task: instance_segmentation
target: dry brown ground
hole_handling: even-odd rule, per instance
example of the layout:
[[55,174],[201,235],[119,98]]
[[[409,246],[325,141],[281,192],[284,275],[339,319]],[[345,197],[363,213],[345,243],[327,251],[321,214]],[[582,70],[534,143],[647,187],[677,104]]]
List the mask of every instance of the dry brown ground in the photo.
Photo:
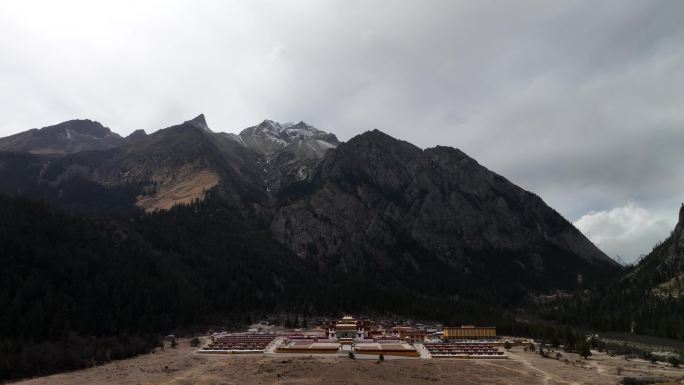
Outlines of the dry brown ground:
[[[126,385],[143,384],[203,385],[310,384],[369,384],[388,385],[411,384],[502,384],[523,385],[546,384],[552,385],[565,384],[617,384],[623,376],[639,377],[656,376],[673,384],[684,384],[684,369],[674,369],[661,365],[655,365],[642,361],[628,361],[599,354],[579,364],[577,355],[564,353],[561,360],[545,359],[535,354],[524,352],[518,348],[512,350],[508,360],[404,359],[387,360],[379,364],[374,360],[354,360],[344,357],[271,355],[196,355],[187,340],[182,340],[177,349],[170,349],[89,369],[23,381],[20,385],[66,384],[75,385],[122,384]],[[622,377],[616,374],[616,367],[623,367]]]
[[214,172],[207,170],[195,170],[190,166],[185,166],[179,169],[178,174],[167,180],[157,180],[160,185],[159,189],[153,196],[139,197],[135,204],[149,212],[161,209],[168,209],[177,204],[189,204],[195,199],[202,199],[206,192],[218,184],[220,180],[219,176]]

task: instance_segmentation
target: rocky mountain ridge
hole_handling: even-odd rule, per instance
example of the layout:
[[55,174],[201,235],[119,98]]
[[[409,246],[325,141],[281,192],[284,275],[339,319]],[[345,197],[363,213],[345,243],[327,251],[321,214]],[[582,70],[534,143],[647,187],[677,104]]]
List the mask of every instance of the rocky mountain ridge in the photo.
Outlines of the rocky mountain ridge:
[[[539,197],[514,185],[502,177],[488,170],[459,150],[442,146],[422,150],[374,129],[355,137],[326,156],[301,192],[287,196],[280,204],[270,228],[276,239],[301,256],[316,257],[326,260],[331,256],[338,256],[344,269],[355,271],[394,269],[398,266],[419,272],[422,258],[432,258],[458,272],[467,274],[476,269],[486,270],[491,262],[503,255],[500,268],[507,265],[511,271],[532,272],[539,276],[558,270],[575,270],[579,275],[589,273],[592,265],[616,265],[558,213],[544,204]],[[577,278],[566,275],[568,285]],[[490,262],[483,264],[483,258],[492,258]],[[580,256],[577,260],[569,255]]]
[[259,162],[264,172],[264,180],[267,194],[272,195],[278,191],[284,186],[307,179],[315,166],[328,150],[337,147],[340,143],[334,134],[327,133],[303,122],[282,124],[269,120],[265,120],[258,125],[246,128],[237,135],[230,133],[230,138],[260,155]]
[[124,144],[126,140],[98,122],[87,120],[72,120],[55,125],[26,131],[0,139],[0,151],[5,151],[22,153],[26,152],[34,154],[51,155],[49,154],[60,155],[74,153],[83,151],[104,150]]
[[67,206],[124,209],[136,206],[150,212],[204,199],[208,192],[233,209],[246,227],[265,232],[301,259],[312,261],[321,268],[381,277],[388,284],[409,285],[401,280],[418,273],[434,272],[446,283],[452,274],[465,287],[479,277],[512,282],[521,290],[525,288],[573,287],[581,277],[595,278],[617,271],[621,268],[586,239],[577,229],[537,196],[518,187],[484,167],[458,149],[440,146],[424,150],[374,129],[341,144],[336,137],[302,122],[283,124],[267,120],[236,135],[211,131],[202,114],[192,120],[148,134],[140,133],[116,147],[101,150],[76,152],[59,156],[20,152],[0,152],[0,191],[40,196]]
[[[298,154],[300,158],[321,158],[327,149],[336,147],[339,143],[335,135],[327,133],[307,124],[302,121],[298,123],[286,123],[282,124],[269,120],[265,120],[258,125],[246,128],[237,135],[231,134],[233,139],[247,147],[252,149],[261,154],[267,156],[273,156],[277,153],[283,150],[291,153]],[[300,149],[303,145],[305,149]]]

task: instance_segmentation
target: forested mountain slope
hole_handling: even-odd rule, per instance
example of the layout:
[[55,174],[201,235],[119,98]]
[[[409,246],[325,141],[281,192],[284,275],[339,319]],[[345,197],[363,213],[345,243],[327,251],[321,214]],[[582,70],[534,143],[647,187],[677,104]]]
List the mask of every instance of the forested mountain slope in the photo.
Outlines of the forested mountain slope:
[[144,351],[155,344],[160,333],[222,321],[246,322],[252,313],[289,309],[299,292],[306,270],[288,251],[261,234],[244,230],[233,218],[235,213],[225,205],[179,206],[167,212],[130,218],[93,218],[68,212],[21,197],[0,196],[0,309],[0,378],[80,367],[129,354]]
[[621,276],[614,280],[607,280],[597,283],[591,290],[574,292],[571,296],[558,299],[545,308],[544,312],[547,318],[572,325],[584,325],[597,330],[631,332],[668,338],[684,340],[684,204],[679,213],[679,222],[669,237],[657,246],[634,266],[629,267]]

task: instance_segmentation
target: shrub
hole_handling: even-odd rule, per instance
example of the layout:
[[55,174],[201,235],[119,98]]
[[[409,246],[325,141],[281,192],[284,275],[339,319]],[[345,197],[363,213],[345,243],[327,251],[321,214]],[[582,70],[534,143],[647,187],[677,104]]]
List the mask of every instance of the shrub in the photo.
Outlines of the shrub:
[[590,356],[592,355],[589,344],[585,343],[587,342],[583,342],[579,344],[578,349],[578,354],[586,359]]
[[668,363],[670,363],[674,368],[679,367],[680,363],[681,363],[679,358],[674,356],[668,358]]

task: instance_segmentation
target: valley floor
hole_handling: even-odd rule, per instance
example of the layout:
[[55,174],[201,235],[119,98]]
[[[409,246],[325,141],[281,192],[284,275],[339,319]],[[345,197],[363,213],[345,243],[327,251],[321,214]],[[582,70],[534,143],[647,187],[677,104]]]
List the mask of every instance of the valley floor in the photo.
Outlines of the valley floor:
[[[202,385],[311,384],[371,384],[388,385],[411,384],[515,384],[525,385],[544,384],[552,385],[571,384],[618,384],[623,377],[642,377],[659,378],[663,384],[684,384],[684,368],[675,369],[665,365],[654,365],[642,360],[625,360],[619,357],[611,357],[597,352],[587,360],[580,360],[577,355],[562,352],[560,360],[543,358],[536,354],[525,352],[520,347],[510,350],[508,360],[406,359],[388,359],[378,364],[376,358],[352,360],[348,358],[317,356],[294,356],[278,354],[262,355],[200,355],[194,353],[187,340],[181,340],[177,349],[168,348],[162,351],[83,370],[22,381],[16,384],[26,385],[61,384],[77,385],[96,384],[166,384],[181,385],[198,384]],[[622,376],[617,375],[617,367],[622,368]]]

